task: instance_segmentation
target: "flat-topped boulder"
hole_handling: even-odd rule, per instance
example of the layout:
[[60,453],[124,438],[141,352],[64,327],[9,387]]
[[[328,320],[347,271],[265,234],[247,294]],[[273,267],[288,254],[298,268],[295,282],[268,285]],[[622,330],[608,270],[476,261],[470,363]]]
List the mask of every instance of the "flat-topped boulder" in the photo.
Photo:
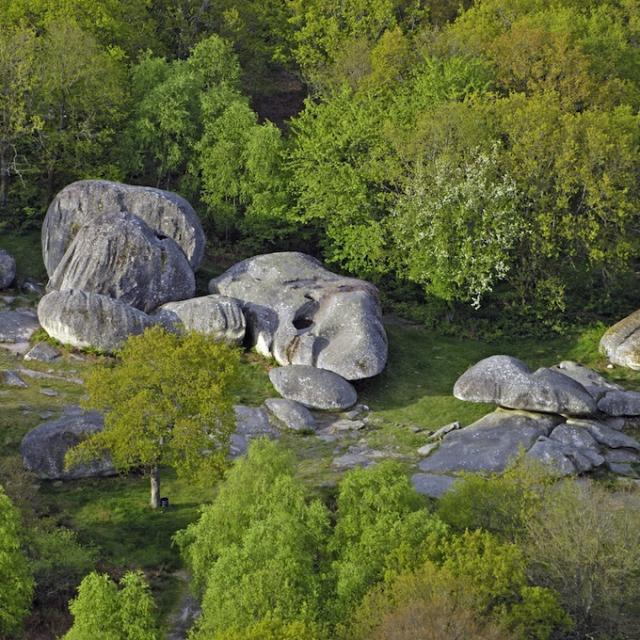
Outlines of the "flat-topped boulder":
[[154,325],[155,321],[151,316],[127,304],[104,295],[77,290],[53,291],[42,298],[38,306],[38,317],[42,326],[49,335],[59,341],[77,348],[94,348],[106,351],[114,351],[120,348],[129,336],[143,333],[145,329]]
[[211,295],[174,302],[165,303],[153,314],[163,325],[173,329],[183,328],[188,331],[195,331],[232,344],[241,344],[244,340],[246,329],[246,322],[240,303],[235,299],[217,295]]
[[96,412],[81,412],[65,415],[59,419],[42,424],[29,432],[22,440],[21,449],[24,466],[39,478],[47,480],[67,480],[92,477],[115,475],[115,471],[109,459],[101,459],[85,464],[75,466],[67,470],[64,463],[66,453],[86,438],[102,430],[104,426],[102,416]]
[[640,310],[637,310],[611,327],[605,332],[600,341],[600,351],[608,358],[610,362],[617,365],[635,370],[640,370]]
[[542,368],[532,373],[524,362],[510,356],[496,355],[482,360],[467,370],[456,382],[453,393],[456,398],[469,401],[495,404],[507,408],[575,416],[590,416],[597,412],[595,400],[582,384],[556,370]]
[[42,228],[42,248],[44,261],[47,272],[51,277],[80,228],[106,212],[113,211],[127,212],[137,216],[159,235],[173,239],[180,247],[193,269],[199,266],[204,252],[205,238],[198,216],[191,205],[182,197],[174,193],[148,187],[134,186],[103,180],[85,180],[70,184],[57,194],[48,209]]
[[104,213],[79,229],[51,277],[48,287],[49,291],[73,289],[106,295],[144,311],[148,312],[167,302],[192,298],[195,293],[195,278],[193,270],[179,246],[170,238],[160,236],[138,217],[126,212],[113,211]]
[[352,407],[357,401],[357,394],[353,386],[338,375],[330,371],[309,366],[301,365],[292,365],[272,369],[269,373],[269,377],[277,392],[285,399],[296,401],[308,408],[323,410],[343,410]]
[[5,343],[22,343],[27,342],[40,326],[35,311],[24,309],[26,310],[6,311],[0,312],[0,342]]
[[14,258],[4,249],[0,249],[0,290],[9,288],[14,283],[16,275],[16,263]]
[[382,321],[377,289],[371,284],[361,280],[341,276],[329,271],[315,258],[298,252],[284,252],[257,256],[236,264],[221,276],[212,280],[209,285],[210,292],[232,297],[240,300],[247,318],[248,330],[252,344],[262,355],[275,358],[280,365],[306,365],[333,371],[349,381],[378,375],[386,364],[388,348],[386,335]]
[[427,473],[446,474],[461,472],[483,472],[488,473],[501,472],[523,451],[529,450],[540,436],[547,436],[563,420],[556,416],[503,410],[499,409],[487,415],[466,428],[452,431],[444,436],[439,447],[419,464],[420,471]]

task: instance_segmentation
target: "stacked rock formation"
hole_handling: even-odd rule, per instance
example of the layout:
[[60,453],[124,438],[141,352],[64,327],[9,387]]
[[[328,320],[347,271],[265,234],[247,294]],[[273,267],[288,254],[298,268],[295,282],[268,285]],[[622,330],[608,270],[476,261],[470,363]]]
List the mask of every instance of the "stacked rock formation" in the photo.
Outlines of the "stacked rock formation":
[[547,463],[562,475],[581,474],[605,467],[615,473],[636,477],[640,468],[640,443],[624,431],[626,426],[633,425],[640,416],[640,393],[625,390],[587,368],[572,362],[563,362],[551,368],[542,368],[533,372],[521,361],[509,356],[499,355],[484,359],[466,371],[454,385],[454,395],[457,399],[498,405],[497,409],[464,429],[454,428],[435,443],[440,445],[424,449],[428,454],[419,465],[421,473],[414,475],[414,485],[428,494],[430,486],[440,492],[450,485],[458,472],[502,472],[522,451],[529,458]]

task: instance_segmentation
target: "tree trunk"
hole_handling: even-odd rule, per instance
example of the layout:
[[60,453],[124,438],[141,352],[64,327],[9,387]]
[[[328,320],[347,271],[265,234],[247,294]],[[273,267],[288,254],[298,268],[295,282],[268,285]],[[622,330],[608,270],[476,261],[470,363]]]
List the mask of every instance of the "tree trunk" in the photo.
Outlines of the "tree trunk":
[[158,467],[154,467],[151,471],[150,476],[150,505],[153,509],[160,507],[160,477]]

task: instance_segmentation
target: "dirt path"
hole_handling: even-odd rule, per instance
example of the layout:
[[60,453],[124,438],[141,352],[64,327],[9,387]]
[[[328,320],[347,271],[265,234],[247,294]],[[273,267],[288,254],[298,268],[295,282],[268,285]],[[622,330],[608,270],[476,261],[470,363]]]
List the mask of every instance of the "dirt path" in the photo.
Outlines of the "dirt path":
[[189,588],[189,577],[186,571],[180,571],[175,574],[184,584],[183,593],[175,612],[171,617],[169,624],[169,630],[166,636],[166,640],[186,640],[189,630],[201,613],[199,604],[192,594]]

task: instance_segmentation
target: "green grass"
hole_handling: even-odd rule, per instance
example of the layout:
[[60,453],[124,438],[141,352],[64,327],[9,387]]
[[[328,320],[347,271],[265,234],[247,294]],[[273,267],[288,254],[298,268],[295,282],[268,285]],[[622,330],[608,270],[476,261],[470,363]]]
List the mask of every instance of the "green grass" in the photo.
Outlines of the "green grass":
[[42,282],[46,282],[47,276],[42,257],[40,241],[40,231],[31,231],[26,233],[17,235],[4,233],[0,236],[0,248],[6,250],[15,258],[16,262],[17,278],[22,281],[28,278]]

